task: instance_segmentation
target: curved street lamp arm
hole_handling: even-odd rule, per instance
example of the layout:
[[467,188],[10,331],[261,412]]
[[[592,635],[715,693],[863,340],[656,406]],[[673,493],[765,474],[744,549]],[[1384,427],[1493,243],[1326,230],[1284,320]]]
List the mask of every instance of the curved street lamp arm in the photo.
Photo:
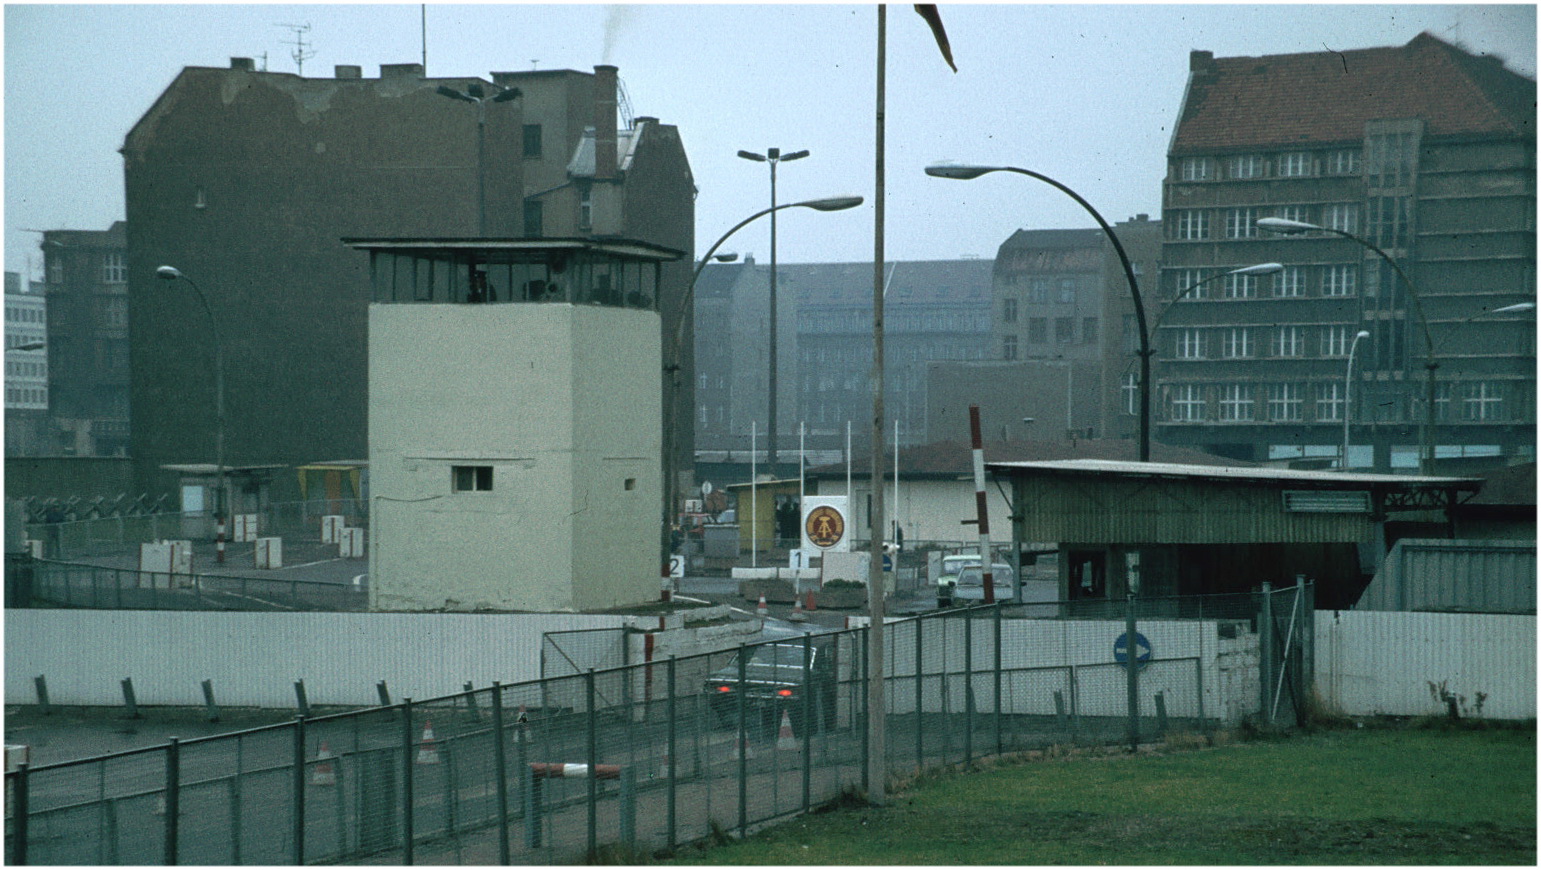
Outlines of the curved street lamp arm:
[[1152,353],[1144,308],[1136,277],[1128,256],[1117,234],[1095,208],[1075,191],[1054,179],[1039,173],[1017,167],[1002,167],[1003,170],[1025,175],[1050,184],[1072,198],[1095,219],[1112,244],[1119,258],[1126,277],[1134,306],[1140,342],[1141,367],[1140,380],[1140,401],[1141,405],[1139,447],[1140,461],[1149,461],[1150,445],[1150,359]]

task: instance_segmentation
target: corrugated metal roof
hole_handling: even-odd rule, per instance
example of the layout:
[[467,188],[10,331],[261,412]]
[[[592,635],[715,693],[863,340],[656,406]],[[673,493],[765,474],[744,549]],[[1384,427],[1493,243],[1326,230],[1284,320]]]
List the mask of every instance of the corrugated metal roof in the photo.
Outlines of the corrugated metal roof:
[[998,462],[986,463],[989,469],[1009,472],[1014,470],[1047,472],[1054,474],[1181,478],[1272,483],[1363,486],[1374,485],[1411,487],[1422,486],[1444,486],[1475,490],[1482,484],[1479,479],[1465,478],[1300,470],[1259,467],[1211,466],[1167,463],[1082,459],[1041,462]]

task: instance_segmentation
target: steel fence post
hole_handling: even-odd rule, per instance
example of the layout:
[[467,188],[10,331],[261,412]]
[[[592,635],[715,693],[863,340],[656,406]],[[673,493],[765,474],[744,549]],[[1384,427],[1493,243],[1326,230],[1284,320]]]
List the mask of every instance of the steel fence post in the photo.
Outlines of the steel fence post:
[[811,805],[811,760],[812,740],[822,722],[816,723],[814,719],[813,699],[812,660],[813,652],[811,640],[811,634],[805,633],[803,637],[802,700],[802,776],[801,780],[802,794],[802,811],[807,812]]
[[1196,698],[1198,723],[1201,733],[1209,733],[1209,724],[1205,715],[1204,698],[1203,662],[1201,655],[1196,661]]
[[[1004,602],[997,602],[994,609],[993,683],[996,755],[1004,755],[1002,690],[1003,686],[1002,669],[1003,665],[1002,640],[1003,614]],[[1020,568],[1017,574],[1020,584]]]
[[870,623],[861,632],[857,658],[860,665],[861,707],[861,754],[862,760],[860,780],[863,791],[870,793],[870,764],[865,761],[871,756],[869,719],[871,714],[870,706],[869,677],[868,659],[870,655],[868,636],[871,630]]
[[414,856],[414,790],[413,774],[414,756],[413,751],[414,739],[412,733],[412,698],[404,698],[401,705],[402,717],[402,765],[403,769],[402,810],[402,823],[403,863],[407,865],[413,864]]
[[1259,723],[1265,727],[1272,725],[1269,713],[1270,688],[1273,681],[1273,666],[1274,648],[1273,640],[1272,591],[1270,582],[1263,582],[1262,587],[1258,620],[1260,696]]
[[597,818],[598,782],[596,774],[598,761],[597,756],[597,723],[595,669],[590,667],[585,674],[585,690],[587,713],[586,756],[589,772],[586,782],[587,790],[587,855],[589,862],[597,859]]
[[975,705],[973,686],[972,651],[972,625],[974,621],[974,608],[970,607],[964,611],[964,686],[965,690],[964,705],[965,720],[964,739],[964,762],[966,766],[972,764],[973,750],[973,717]]
[[496,802],[499,820],[498,831],[499,863],[505,866],[511,861],[508,825],[509,817],[504,721],[501,685],[499,681],[492,682],[490,703],[494,737],[493,744]]
[[305,819],[305,721],[303,716],[297,716],[294,722],[292,772],[292,807],[293,862],[297,867],[305,863],[304,843]]
[[748,754],[747,719],[747,668],[748,646],[740,643],[737,659],[737,696],[738,717],[736,741],[736,753],[738,761],[738,825],[741,839],[747,837],[748,816],[747,805],[747,758]]
[[1136,604],[1135,591],[1131,588],[1126,591],[1126,634],[1126,675],[1129,747],[1131,752],[1137,751],[1140,739],[1139,716],[1139,679]]
[[675,689],[676,681],[677,656],[671,654],[667,662],[666,669],[668,692],[666,700],[667,725],[665,765],[667,780],[666,790],[667,808],[667,846],[671,851],[676,847],[677,831],[677,810],[676,801],[677,795],[676,772],[677,742],[677,701]]
[[1316,590],[1314,581],[1306,583],[1302,574],[1296,586],[1305,594],[1302,609],[1301,642],[1302,665],[1301,672],[1301,697],[1306,700],[1307,710],[1314,702],[1310,701],[1314,694],[1315,650],[1315,604]]
[[178,865],[179,783],[180,775],[179,738],[171,735],[168,739],[166,754],[165,814],[163,844],[163,862],[168,865]]
[[915,747],[917,773],[924,768],[923,718],[923,689],[924,685],[923,672],[923,634],[924,618],[917,618],[914,623],[915,629],[914,667],[915,671]]
[[12,813],[14,818],[9,838],[12,847],[10,863],[17,865],[26,865],[28,861],[27,851],[29,835],[29,782],[28,778],[29,766],[28,762],[21,762],[15,772],[8,775],[11,786]]

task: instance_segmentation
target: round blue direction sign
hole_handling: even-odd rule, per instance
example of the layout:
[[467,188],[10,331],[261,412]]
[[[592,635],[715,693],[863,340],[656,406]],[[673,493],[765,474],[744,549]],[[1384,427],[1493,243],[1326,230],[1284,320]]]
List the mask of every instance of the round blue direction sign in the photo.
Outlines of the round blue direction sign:
[[[1151,646],[1148,640],[1144,635],[1137,632],[1135,636],[1136,652],[1136,660],[1140,666],[1144,666],[1151,660],[1152,654]],[[1129,658],[1128,643],[1128,635],[1126,631],[1116,639],[1113,650],[1115,661],[1126,666]]]
[[892,557],[885,553],[882,557],[882,570],[886,572],[891,572],[893,569],[893,564]]

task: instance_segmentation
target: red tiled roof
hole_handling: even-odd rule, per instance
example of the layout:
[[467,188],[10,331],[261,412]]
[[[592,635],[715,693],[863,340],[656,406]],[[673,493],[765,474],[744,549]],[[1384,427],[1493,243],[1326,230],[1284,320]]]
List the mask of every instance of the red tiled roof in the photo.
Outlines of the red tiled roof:
[[1360,140],[1367,120],[1420,118],[1426,123],[1425,135],[1534,135],[1536,82],[1502,68],[1496,59],[1473,56],[1424,32],[1404,46],[1258,57],[1214,58],[1208,72],[1198,57],[1172,147],[1173,154],[1212,150]]

